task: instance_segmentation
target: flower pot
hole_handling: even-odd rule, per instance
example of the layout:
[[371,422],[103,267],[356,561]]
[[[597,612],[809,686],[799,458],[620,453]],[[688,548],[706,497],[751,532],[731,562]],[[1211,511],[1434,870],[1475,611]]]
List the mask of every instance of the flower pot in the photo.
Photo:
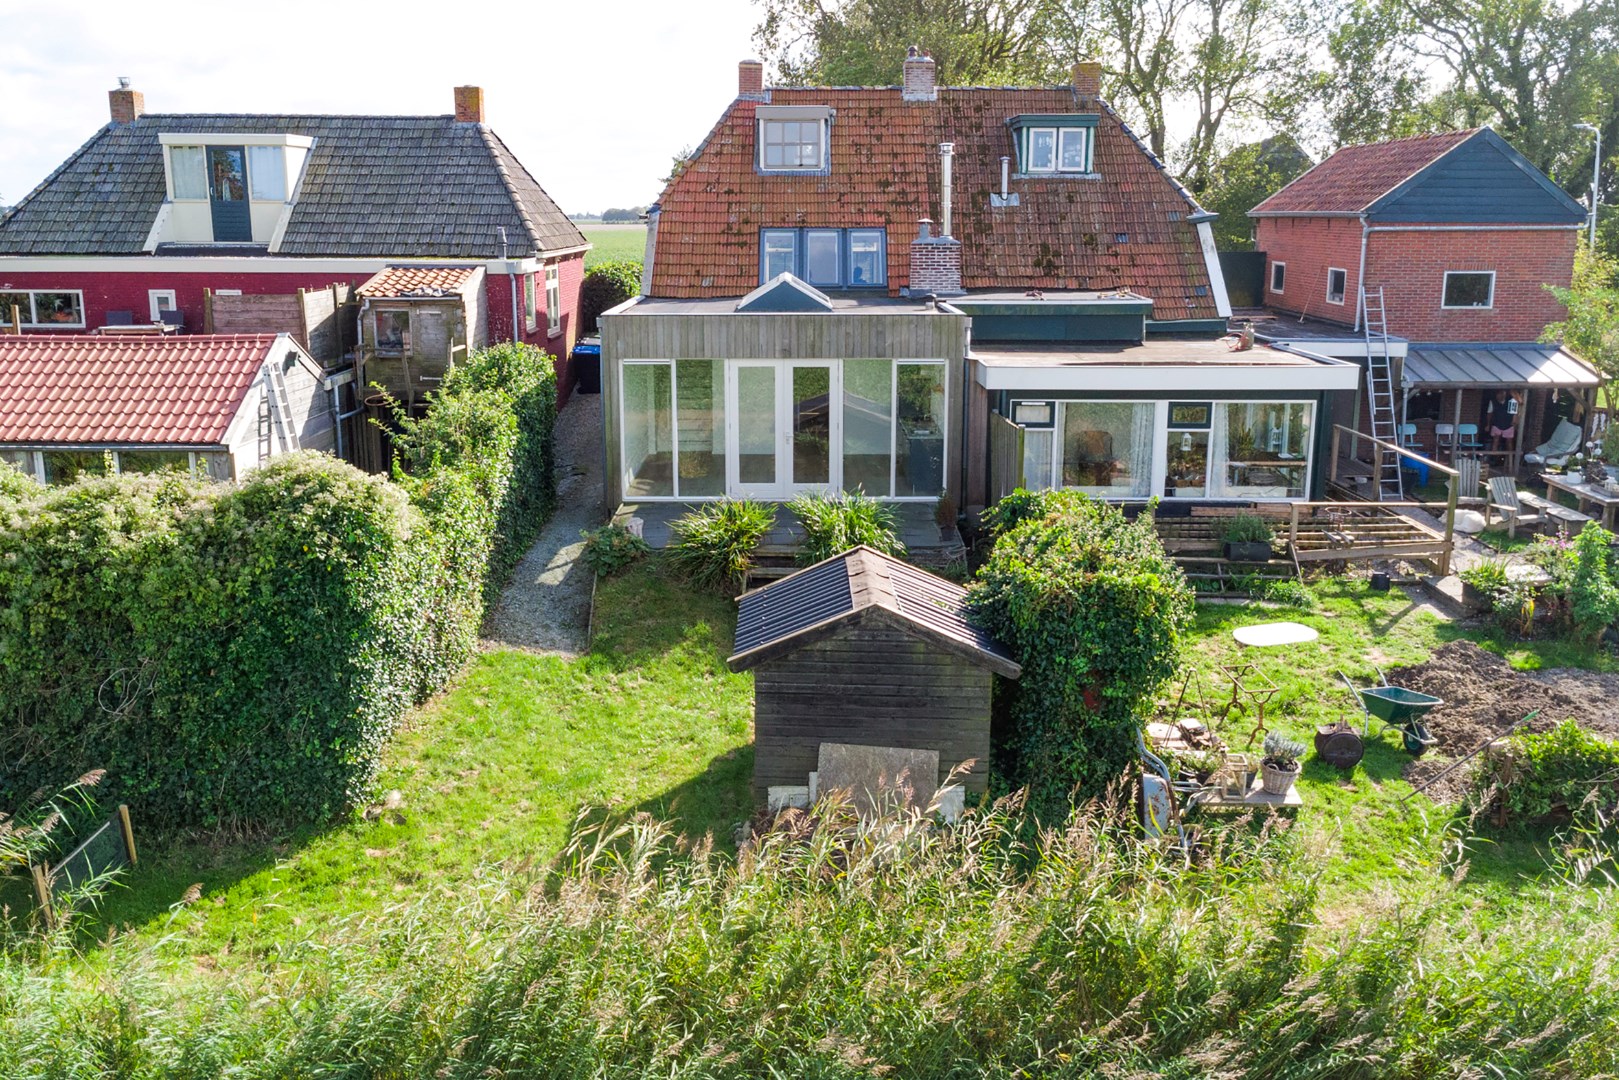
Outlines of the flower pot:
[[1270,561],[1272,549],[1270,542],[1224,542],[1223,547],[1224,558],[1229,561],[1256,563]]
[[1262,767],[1262,783],[1263,789],[1266,793],[1276,795],[1285,795],[1292,787],[1301,769],[1296,764],[1291,770],[1285,770],[1266,762]]

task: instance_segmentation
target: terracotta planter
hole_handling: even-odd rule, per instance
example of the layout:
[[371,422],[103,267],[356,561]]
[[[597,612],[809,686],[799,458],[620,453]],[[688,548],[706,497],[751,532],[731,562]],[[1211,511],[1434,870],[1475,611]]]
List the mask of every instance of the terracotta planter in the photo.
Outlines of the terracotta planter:
[[1285,795],[1292,788],[1301,769],[1296,764],[1292,770],[1284,770],[1268,763],[1262,765],[1262,784],[1264,792],[1275,795]]

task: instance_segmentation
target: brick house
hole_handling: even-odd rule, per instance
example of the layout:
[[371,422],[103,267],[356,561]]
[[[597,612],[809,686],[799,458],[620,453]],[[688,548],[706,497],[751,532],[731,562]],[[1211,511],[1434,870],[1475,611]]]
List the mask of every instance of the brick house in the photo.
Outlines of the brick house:
[[1402,426],[1424,452],[1448,452],[1484,440],[1483,405],[1501,389],[1517,397],[1525,411],[1510,448],[1483,451],[1515,472],[1519,454],[1548,437],[1564,417],[1583,420],[1597,374],[1576,357],[1538,341],[1547,325],[1564,317],[1564,310],[1545,285],[1568,286],[1584,210],[1488,127],[1343,148],[1252,209],[1256,245],[1265,257],[1263,292],[1265,307],[1286,317],[1260,323],[1262,338],[1312,342],[1313,348],[1362,361],[1387,349],[1390,359],[1392,416],[1378,417],[1379,389],[1368,384],[1357,418],[1362,431],[1380,424]]
[[1017,484],[1072,487],[1115,500],[1298,500],[1315,489],[1316,413],[1327,395],[1354,391],[1354,366],[1277,347],[1232,352],[1219,340],[1230,312],[1207,214],[1099,96],[1099,64],[1076,64],[1071,85],[1030,88],[938,88],[932,59],[913,50],[895,87],[767,88],[757,60],[740,64],[737,96],[651,209],[642,295],[602,317],[608,506],[655,524],[688,504],[729,495],[781,501],[807,490],[858,490],[895,503],[924,536],[941,494],[963,508],[983,506]]
[[[521,340],[548,349],[564,364],[574,339],[586,241],[484,120],[484,96],[480,87],[456,87],[454,114],[429,116],[147,114],[142,93],[125,87],[110,92],[111,120],[0,220],[0,313],[27,333],[86,332],[110,325],[165,323],[193,332],[206,329],[209,294],[286,295],[343,284],[353,289],[387,266],[433,265],[482,268],[489,341]],[[562,366],[564,392],[572,380]]]

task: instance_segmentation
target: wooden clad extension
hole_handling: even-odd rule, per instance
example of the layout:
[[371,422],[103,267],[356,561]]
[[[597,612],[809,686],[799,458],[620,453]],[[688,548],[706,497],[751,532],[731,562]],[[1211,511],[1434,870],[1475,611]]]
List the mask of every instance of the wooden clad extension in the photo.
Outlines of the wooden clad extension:
[[740,597],[736,652],[728,661],[732,670],[755,670],[755,794],[762,797],[772,785],[805,785],[824,742],[939,751],[941,782],[954,767],[971,760],[972,768],[962,781],[968,789],[981,792],[987,787],[991,691],[995,674],[1016,678],[1022,671],[1001,646],[966,622],[964,589],[910,565],[862,546]]

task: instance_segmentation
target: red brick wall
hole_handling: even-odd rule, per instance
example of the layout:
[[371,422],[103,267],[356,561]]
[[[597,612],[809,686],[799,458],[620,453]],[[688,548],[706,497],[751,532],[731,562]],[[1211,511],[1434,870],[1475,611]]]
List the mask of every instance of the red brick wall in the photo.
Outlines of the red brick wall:
[[[0,292],[9,289],[70,289],[83,291],[87,328],[94,329],[105,325],[108,311],[130,311],[137,324],[150,322],[149,290],[174,290],[178,308],[183,312],[186,332],[202,332],[204,325],[204,289],[239,289],[243,295],[291,295],[299,288],[322,289],[340,280],[357,286],[372,275],[365,273],[345,275],[328,272],[286,273],[153,272],[149,271],[9,272],[0,265]],[[78,328],[67,332],[84,332]]]
[[[1548,283],[1566,287],[1571,279],[1576,233],[1571,230],[1468,231],[1371,232],[1368,243],[1367,276],[1369,286],[1383,285],[1389,332],[1417,342],[1529,342],[1537,340],[1547,324],[1564,318],[1565,310],[1543,286]],[[1473,310],[1446,310],[1441,306],[1445,271],[1494,270],[1496,275],[1493,308]]]
[[[1356,320],[1361,238],[1361,221],[1350,218],[1260,218],[1256,224],[1256,247],[1267,255],[1262,296],[1267,307],[1352,326]],[[1326,303],[1328,267],[1346,270],[1345,302],[1341,305]],[[1278,261],[1286,263],[1284,289],[1281,295],[1270,291],[1272,264]]]

